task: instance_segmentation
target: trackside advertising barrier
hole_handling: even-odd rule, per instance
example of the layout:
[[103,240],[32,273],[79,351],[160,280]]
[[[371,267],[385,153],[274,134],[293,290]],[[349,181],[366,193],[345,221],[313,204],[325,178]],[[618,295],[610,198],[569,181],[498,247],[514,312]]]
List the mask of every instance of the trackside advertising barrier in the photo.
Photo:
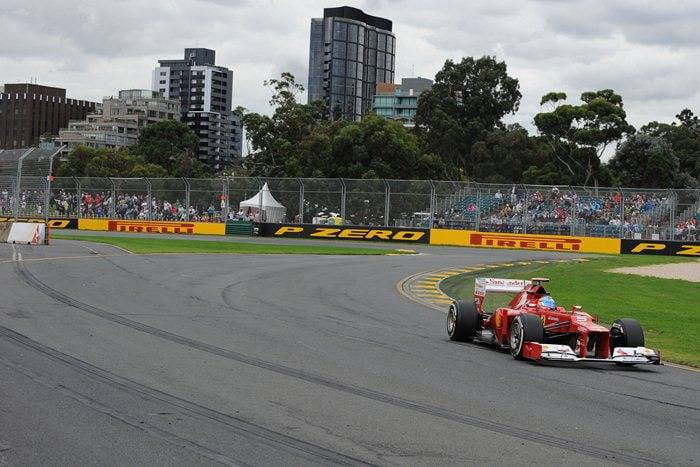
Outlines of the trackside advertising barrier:
[[[78,229],[78,220],[73,218],[74,219],[60,218],[50,218],[46,224],[49,228],[54,229]],[[31,223],[44,223],[47,221],[42,218],[18,218],[16,222]],[[13,217],[0,217],[0,223],[8,223],[16,221]]]
[[43,223],[35,223],[13,222],[7,234],[6,242],[10,243],[38,245],[44,243],[46,238],[46,225]]
[[621,242],[621,254],[659,255],[682,256],[689,256],[700,257],[700,242],[692,241],[659,241],[631,240],[623,239]]
[[297,224],[261,223],[260,235],[268,237],[295,238],[336,239],[415,243],[429,243],[431,233],[429,229],[383,227],[353,226],[349,227],[306,224],[302,225]]
[[225,224],[221,223],[212,223],[181,221],[183,222],[157,221],[129,220],[78,219],[78,228],[82,230],[107,231],[121,232],[142,233],[188,234],[209,235],[225,235]]
[[518,234],[483,232],[465,230],[431,229],[430,234],[430,244],[435,245],[467,246],[474,247],[520,249],[590,253],[601,253],[620,254],[620,239],[564,236],[537,234]]

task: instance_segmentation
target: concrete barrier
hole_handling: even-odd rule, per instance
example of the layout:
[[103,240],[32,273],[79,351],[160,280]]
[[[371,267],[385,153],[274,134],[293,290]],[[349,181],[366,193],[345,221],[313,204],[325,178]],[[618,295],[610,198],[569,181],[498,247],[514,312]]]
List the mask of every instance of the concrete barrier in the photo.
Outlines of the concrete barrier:
[[28,223],[16,222],[11,224],[11,227],[7,236],[6,243],[28,244],[38,245],[44,243],[46,234],[46,225],[41,223]]
[[4,243],[8,241],[7,240],[10,230],[11,230],[12,222],[0,222],[0,243]]

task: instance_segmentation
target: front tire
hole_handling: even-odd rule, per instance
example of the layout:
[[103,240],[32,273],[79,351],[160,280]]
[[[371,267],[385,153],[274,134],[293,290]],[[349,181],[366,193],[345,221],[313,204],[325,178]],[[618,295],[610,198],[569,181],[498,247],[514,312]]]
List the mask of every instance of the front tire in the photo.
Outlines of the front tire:
[[479,316],[475,303],[470,301],[459,300],[455,300],[450,306],[447,317],[447,332],[451,341],[471,341],[474,337],[478,328]]
[[618,347],[643,347],[645,344],[644,332],[640,324],[637,320],[629,318],[625,318],[615,320],[610,330],[611,351]]
[[510,326],[510,334],[509,338],[511,355],[517,359],[523,359],[524,342],[533,342],[542,343],[544,339],[544,328],[538,315],[528,313],[524,313],[516,316],[513,320]]

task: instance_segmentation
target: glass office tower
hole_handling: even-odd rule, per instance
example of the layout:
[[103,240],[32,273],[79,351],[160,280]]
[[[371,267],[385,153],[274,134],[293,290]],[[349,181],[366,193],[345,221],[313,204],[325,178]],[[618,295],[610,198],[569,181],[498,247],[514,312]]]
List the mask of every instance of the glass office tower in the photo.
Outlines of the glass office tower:
[[372,107],[372,99],[375,93],[377,83],[393,83],[394,78],[396,41],[392,29],[392,22],[386,19],[368,15],[357,8],[345,7],[324,9],[324,17],[311,20],[308,96],[310,101],[322,100],[327,107],[331,119],[345,119],[359,121],[364,113]]

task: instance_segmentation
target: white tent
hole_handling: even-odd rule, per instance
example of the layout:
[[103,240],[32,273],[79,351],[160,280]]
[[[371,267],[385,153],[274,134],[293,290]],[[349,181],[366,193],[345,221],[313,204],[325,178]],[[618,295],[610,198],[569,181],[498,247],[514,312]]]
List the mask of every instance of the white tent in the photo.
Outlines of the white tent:
[[286,208],[273,197],[270,191],[267,183],[265,183],[261,190],[254,196],[247,200],[241,202],[239,206],[245,212],[249,208],[257,214],[261,208],[262,209],[263,215],[262,220],[258,214],[255,219],[267,222],[283,222],[286,212]]

